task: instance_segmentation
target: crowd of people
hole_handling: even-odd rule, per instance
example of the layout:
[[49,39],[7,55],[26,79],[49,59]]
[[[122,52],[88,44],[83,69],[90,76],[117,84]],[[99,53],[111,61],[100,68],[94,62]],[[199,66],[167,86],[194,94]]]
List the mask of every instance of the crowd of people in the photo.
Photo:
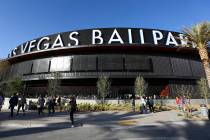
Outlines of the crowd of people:
[[155,95],[153,96],[141,96],[140,98],[141,102],[140,111],[141,114],[145,114],[148,113],[148,108],[149,110],[149,112],[154,113],[155,112],[154,107],[154,106],[156,103],[156,96]]
[[[66,104],[66,98],[61,98],[59,95],[56,99],[56,96],[48,96],[46,100],[46,104],[48,112],[48,115],[54,114],[55,112],[55,106],[57,106],[61,113],[62,110],[63,105],[65,108]],[[73,114],[76,112],[77,108],[76,98],[73,96],[70,97],[69,105],[70,119],[72,123],[72,127],[74,127],[74,119]],[[45,104],[45,100],[44,96],[40,95],[38,98],[37,104],[38,114],[39,116],[44,114],[43,111]]]
[[184,95],[182,96],[178,96],[176,97],[176,101],[177,109],[178,109],[184,112],[191,114],[192,113],[191,106],[191,102],[189,97]]
[[[76,101],[76,98],[72,96],[70,99],[65,96],[64,97],[58,96],[52,96],[50,95],[46,97],[44,95],[40,95],[37,100],[37,105],[38,115],[44,115],[44,111],[43,113],[44,108],[46,108],[48,112],[48,115],[54,114],[55,112],[55,107],[56,107],[58,111],[69,111],[69,106],[72,108],[75,108],[71,101],[74,100]],[[11,113],[10,114],[11,117],[15,116],[14,115],[14,109],[17,105],[17,111],[16,116],[18,116],[21,108],[24,116],[25,114],[26,98],[24,94],[18,93],[16,95],[16,93],[12,96],[10,97],[9,104],[10,104],[9,108]],[[140,97],[141,103],[140,113],[144,114],[149,112],[154,113],[154,106],[156,103],[156,97],[155,95],[153,96],[144,96]],[[3,97],[2,99],[0,95],[0,103],[2,102],[3,104]],[[75,111],[73,110],[72,110],[73,113]],[[70,110],[71,113],[71,109]]]
[[[73,115],[77,109],[76,97],[72,96],[70,98],[58,96],[52,96],[50,95],[46,97],[42,95],[40,95],[37,100],[37,105],[38,115],[40,116],[45,114],[43,110],[46,108],[47,110],[47,114],[50,115],[55,113],[55,106],[59,112],[68,110],[70,114],[70,119],[72,123],[72,127],[74,127],[74,119]],[[14,109],[17,105],[17,109],[16,116],[18,116],[21,109],[22,109],[23,115],[24,116],[25,116],[26,96],[22,93],[16,93],[11,96],[9,100],[10,117],[13,117],[14,115]],[[149,113],[154,113],[155,111],[154,106],[156,105],[157,101],[155,94],[154,96],[141,96],[140,99],[140,104],[141,102],[140,109],[140,113],[145,114],[151,112]],[[190,99],[186,96],[177,96],[176,99],[176,104],[178,109],[183,111],[191,113],[191,108]],[[0,112],[3,105],[4,99],[4,97],[2,93],[0,93]]]
[[[39,117],[40,115],[44,116],[44,111],[43,111],[46,107],[48,116],[55,113],[55,108],[56,106],[59,112],[68,110],[70,114],[70,119],[72,123],[72,127],[74,127],[74,113],[76,112],[77,108],[76,98],[73,96],[70,97],[70,98],[58,96],[52,96],[50,95],[46,97],[42,95],[40,95],[37,100],[37,107]],[[22,109],[23,115],[24,116],[25,116],[26,98],[26,96],[22,93],[15,93],[10,97],[9,101],[10,117],[14,117],[14,109],[17,105],[17,109],[16,116],[18,116],[21,109]],[[4,98],[3,94],[0,93],[0,112],[4,102]]]

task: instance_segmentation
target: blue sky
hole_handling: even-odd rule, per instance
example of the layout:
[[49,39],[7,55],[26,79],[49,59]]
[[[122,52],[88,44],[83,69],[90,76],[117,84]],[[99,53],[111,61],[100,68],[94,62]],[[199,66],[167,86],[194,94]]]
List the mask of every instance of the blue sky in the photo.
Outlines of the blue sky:
[[98,27],[125,27],[148,28],[155,28],[176,31],[180,31],[185,26],[190,26],[201,21],[210,21],[210,0],[32,0],[2,0],[0,3],[0,58],[6,58],[9,52],[18,45],[29,40],[39,37],[59,32],[69,31],[77,29],[93,28]]

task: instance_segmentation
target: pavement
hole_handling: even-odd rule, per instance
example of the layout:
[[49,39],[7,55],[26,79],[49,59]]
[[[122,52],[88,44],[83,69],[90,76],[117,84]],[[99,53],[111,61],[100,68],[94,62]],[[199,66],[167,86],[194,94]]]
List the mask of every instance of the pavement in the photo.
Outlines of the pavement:
[[0,112],[0,139],[3,140],[29,139],[31,140],[39,138],[48,140],[57,139],[55,140],[66,139],[75,140],[79,139],[96,140],[100,139],[109,140],[130,140],[153,139],[172,139],[176,140],[189,139],[195,139],[210,140],[210,135],[209,130],[210,128],[209,121],[204,119],[195,119],[187,120],[182,116],[176,114],[180,113],[172,109],[171,111],[166,111],[154,113],[144,114],[125,112],[116,112],[112,111],[100,112],[81,112],[75,114],[75,128],[71,128],[71,124],[69,118],[69,114],[66,112],[57,112],[53,115],[49,116],[46,114],[43,116],[39,117],[37,113],[33,111],[27,112],[25,116],[20,115],[13,118],[9,117],[9,112],[7,111]]

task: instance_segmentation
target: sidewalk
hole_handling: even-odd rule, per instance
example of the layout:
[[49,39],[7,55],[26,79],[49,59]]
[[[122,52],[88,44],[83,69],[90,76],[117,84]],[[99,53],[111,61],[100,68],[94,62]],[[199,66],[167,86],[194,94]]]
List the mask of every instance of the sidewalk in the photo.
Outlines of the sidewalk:
[[134,118],[129,117],[132,119],[124,120],[120,121],[119,123],[123,125],[123,124],[126,125],[134,125],[138,124],[139,125],[143,125],[152,123],[163,122],[172,122],[183,121],[184,119],[184,117],[182,116],[178,116],[176,111],[172,110],[173,111],[166,111],[154,113],[146,114],[142,114],[134,116],[132,117]]
[[[167,123],[185,121],[184,116],[179,116],[177,111],[173,110],[169,111],[166,111],[154,113],[146,114],[140,114],[137,112],[133,113],[125,112],[115,112],[113,111],[97,112],[75,113],[75,120],[77,125],[93,125],[97,126],[113,125],[111,124],[118,125],[145,125],[157,123],[163,123],[161,122]],[[70,124],[69,114],[66,112],[57,112],[53,115],[49,116],[46,114],[43,116],[39,117],[37,113],[38,112],[33,111],[27,112],[25,116],[22,116],[21,112],[20,115],[13,118],[9,117],[9,112],[7,111],[3,111],[5,112],[0,112],[0,127],[9,127],[20,128],[41,127],[70,127],[71,122]]]
[[[19,128],[38,127],[46,127],[51,125],[52,124],[61,124],[70,123],[69,116],[68,114],[64,112],[58,113],[58,112],[52,115],[48,116],[48,114],[46,113],[43,115],[38,116],[38,113],[35,111],[27,111],[24,117],[21,112],[18,116],[15,116],[16,115],[15,113],[13,118],[9,116],[10,112],[6,111],[2,111],[4,112],[0,112],[0,127],[15,127]],[[59,125],[54,125],[57,126]]]

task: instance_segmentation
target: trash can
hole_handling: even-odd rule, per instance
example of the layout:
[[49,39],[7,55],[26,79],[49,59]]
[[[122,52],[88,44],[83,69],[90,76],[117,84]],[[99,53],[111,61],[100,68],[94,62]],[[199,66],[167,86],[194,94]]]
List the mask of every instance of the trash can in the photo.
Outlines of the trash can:
[[208,118],[210,121],[210,109],[208,109]]
[[208,117],[208,109],[206,105],[205,104],[201,104],[200,107],[201,115],[204,117]]

